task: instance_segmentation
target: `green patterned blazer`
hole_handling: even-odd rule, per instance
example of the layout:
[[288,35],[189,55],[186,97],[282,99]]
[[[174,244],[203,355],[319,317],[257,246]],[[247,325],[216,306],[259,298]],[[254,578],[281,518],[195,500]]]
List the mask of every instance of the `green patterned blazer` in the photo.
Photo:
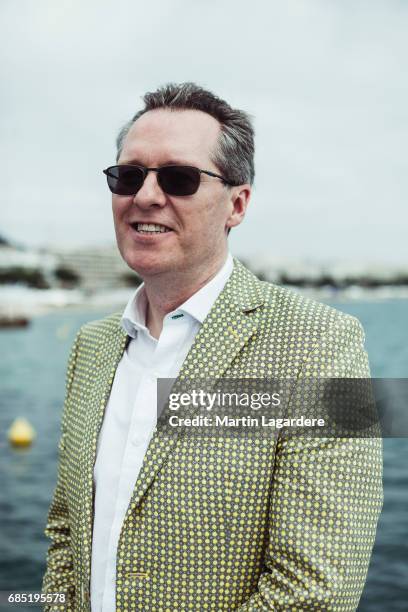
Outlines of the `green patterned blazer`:
[[[187,437],[165,434],[157,427],[149,445],[121,531],[117,555],[116,603],[118,612],[239,611],[296,610],[355,611],[364,586],[383,498],[381,438],[282,438],[249,440],[246,436]],[[235,258],[233,272],[199,331],[180,371],[179,378],[240,378],[369,377],[362,327],[356,319],[287,289],[259,280]],[[93,473],[98,435],[116,369],[129,339],[120,324],[121,312],[82,326],[77,335],[69,361],[59,454],[58,480],[49,512],[45,534],[51,539],[43,585],[44,593],[67,592],[69,611],[89,611],[93,501]],[[53,604],[44,610],[65,609]]]

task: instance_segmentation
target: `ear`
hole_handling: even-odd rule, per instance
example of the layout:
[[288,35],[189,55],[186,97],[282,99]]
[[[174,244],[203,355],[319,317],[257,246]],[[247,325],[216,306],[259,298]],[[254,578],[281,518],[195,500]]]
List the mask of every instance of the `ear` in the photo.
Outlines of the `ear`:
[[226,229],[238,226],[243,220],[245,216],[251,193],[251,187],[248,183],[231,188],[230,203],[231,212],[226,221]]

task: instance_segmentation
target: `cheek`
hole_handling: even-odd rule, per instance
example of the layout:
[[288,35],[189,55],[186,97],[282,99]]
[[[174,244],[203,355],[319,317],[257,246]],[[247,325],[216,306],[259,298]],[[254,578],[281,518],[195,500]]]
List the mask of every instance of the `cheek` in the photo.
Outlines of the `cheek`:
[[226,215],[225,210],[225,203],[218,198],[214,197],[203,200],[192,201],[188,209],[185,209],[185,219],[188,224],[204,231],[211,228],[216,228],[224,223]]
[[210,204],[206,211],[205,220],[203,220],[209,233],[214,237],[219,236],[224,234],[224,230],[225,224],[227,217],[227,206],[225,202],[221,200],[218,200]]
[[117,225],[124,220],[124,217],[128,210],[131,204],[131,199],[114,195],[112,198],[112,208],[113,218],[116,226]]

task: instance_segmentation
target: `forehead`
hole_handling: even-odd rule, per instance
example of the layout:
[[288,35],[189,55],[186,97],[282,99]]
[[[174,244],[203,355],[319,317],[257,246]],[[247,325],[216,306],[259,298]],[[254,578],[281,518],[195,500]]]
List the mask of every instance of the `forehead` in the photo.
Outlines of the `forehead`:
[[220,125],[216,119],[204,112],[195,110],[180,110],[158,109],[143,114],[133,125],[126,136],[119,161],[137,161],[146,165],[159,165],[173,161],[195,164],[199,164],[205,162],[209,163],[211,154],[215,148],[220,131]]

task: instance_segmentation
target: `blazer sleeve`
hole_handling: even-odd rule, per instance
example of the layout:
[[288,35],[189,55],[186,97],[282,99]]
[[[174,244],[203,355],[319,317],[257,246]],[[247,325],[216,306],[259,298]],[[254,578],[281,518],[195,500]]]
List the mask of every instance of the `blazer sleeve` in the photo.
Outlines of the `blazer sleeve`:
[[[352,612],[356,610],[364,587],[383,499],[382,474],[382,440],[379,433],[377,437],[355,438],[292,437],[278,440],[271,496],[268,544],[264,560],[264,570],[259,579],[256,592],[238,610],[242,612],[280,610],[311,610]],[[300,376],[310,376],[353,378],[366,378],[370,376],[367,354],[364,349],[364,334],[360,323],[353,317],[339,314],[337,322],[310,354],[304,365]]]
[[65,593],[67,603],[61,606],[55,603],[44,605],[44,612],[53,612],[62,611],[69,612],[74,610],[74,599],[75,591],[73,559],[71,548],[70,523],[65,491],[66,479],[64,459],[65,455],[65,441],[68,419],[69,399],[76,363],[80,332],[78,332],[71,350],[67,368],[66,381],[66,392],[62,416],[62,430],[59,445],[59,456],[57,482],[53,497],[50,506],[45,531],[45,535],[52,540],[47,553],[46,570],[43,578],[42,593]]

